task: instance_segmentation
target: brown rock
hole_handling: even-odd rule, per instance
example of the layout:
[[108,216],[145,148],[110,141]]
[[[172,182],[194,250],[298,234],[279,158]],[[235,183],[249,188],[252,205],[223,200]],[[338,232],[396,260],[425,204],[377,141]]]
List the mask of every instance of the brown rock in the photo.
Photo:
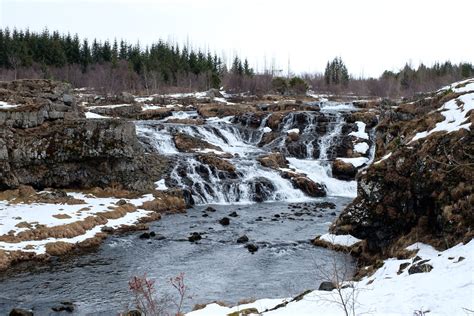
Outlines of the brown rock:
[[336,159],[332,164],[332,173],[333,177],[337,178],[337,179],[349,181],[350,180],[354,180],[357,173],[357,168],[354,167],[351,163],[347,163],[341,160]]
[[265,155],[258,158],[259,159],[256,160],[260,162],[262,166],[275,169],[282,168],[288,168],[288,162],[283,154],[279,153],[271,153],[266,155]]

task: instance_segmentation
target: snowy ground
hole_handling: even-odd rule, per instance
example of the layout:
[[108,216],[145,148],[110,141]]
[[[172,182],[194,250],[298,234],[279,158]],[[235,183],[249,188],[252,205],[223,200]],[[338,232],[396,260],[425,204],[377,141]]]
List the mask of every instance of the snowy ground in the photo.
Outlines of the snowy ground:
[[[8,201],[0,200],[0,236],[5,235],[16,235],[21,232],[41,226],[52,227],[68,224],[83,220],[88,217],[104,212],[110,211],[117,206],[118,198],[98,198],[80,193],[68,193],[76,199],[83,200],[85,204],[68,205],[64,204],[38,203],[27,204],[23,203],[15,204],[10,204]],[[139,209],[117,219],[109,219],[107,223],[103,225],[98,225],[82,234],[73,238],[50,238],[32,241],[31,240],[16,243],[0,242],[0,250],[6,250],[11,251],[20,250],[41,254],[45,252],[45,246],[47,243],[60,241],[72,243],[77,243],[93,237],[105,226],[114,228],[118,228],[123,225],[134,225],[141,217],[146,217],[152,213],[145,210]],[[150,194],[134,199],[124,199],[129,203],[139,206],[143,204],[143,202],[153,200],[153,196]],[[164,189],[164,183],[158,181],[157,184],[158,189]]]
[[[474,308],[474,239],[467,244],[460,244],[442,252],[437,251],[429,245],[417,243],[407,248],[413,250],[418,250],[417,255],[421,259],[415,262],[411,259],[402,260],[394,259],[385,260],[384,265],[371,276],[365,278],[358,282],[350,282],[354,286],[342,289],[341,295],[351,304],[350,295],[355,294],[356,298],[354,302],[355,315],[469,315]],[[223,315],[248,308],[255,308],[264,315],[273,316],[283,316],[344,315],[337,290],[330,291],[321,291],[315,290],[304,296],[302,300],[289,303],[284,307],[267,312],[264,311],[290,299],[271,300],[266,299],[243,305],[230,308],[212,304],[201,310],[196,311],[186,314],[190,316],[214,316]],[[421,263],[430,264],[433,268],[430,272],[409,274],[408,270],[414,265]],[[409,265],[400,272],[401,264]],[[352,316],[351,305],[349,308]]]

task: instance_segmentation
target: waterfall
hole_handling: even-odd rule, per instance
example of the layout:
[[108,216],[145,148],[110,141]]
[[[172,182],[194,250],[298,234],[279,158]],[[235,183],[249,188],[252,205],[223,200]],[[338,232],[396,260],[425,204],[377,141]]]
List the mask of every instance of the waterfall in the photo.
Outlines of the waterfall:
[[[273,151],[284,153],[290,163],[290,167],[297,172],[305,174],[312,180],[324,186],[328,195],[352,197],[356,195],[357,181],[342,181],[332,177],[330,160],[335,158],[334,152],[342,133],[345,121],[343,112],[333,109],[339,106],[332,104],[324,111],[318,112],[314,111],[290,112],[283,118],[277,130],[271,131],[266,125],[272,113],[268,113],[257,121],[252,112],[238,120],[232,117],[206,119],[203,125],[192,125],[168,122],[169,118],[159,121],[142,121],[136,122],[138,137],[149,149],[171,157],[174,165],[167,181],[167,185],[189,189],[197,204],[249,203],[268,201],[285,201],[298,202],[311,199],[300,190],[294,187],[290,180],[285,178],[280,171],[264,167],[257,161],[258,157]],[[186,134],[217,147],[227,155],[218,158],[235,167],[235,171],[219,170],[217,166],[205,164],[200,153],[180,153],[175,146],[172,136],[179,133]],[[263,135],[268,132],[272,132],[275,138],[272,142],[261,146]],[[173,113],[174,118],[196,118],[198,114],[194,112],[190,113]],[[289,140],[288,131],[299,130],[296,140]],[[349,105],[343,105],[344,111],[348,109]]]

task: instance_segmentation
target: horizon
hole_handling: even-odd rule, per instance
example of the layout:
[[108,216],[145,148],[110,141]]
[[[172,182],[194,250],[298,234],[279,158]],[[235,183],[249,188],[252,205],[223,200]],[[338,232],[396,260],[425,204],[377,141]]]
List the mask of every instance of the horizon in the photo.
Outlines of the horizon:
[[[353,78],[379,77],[386,70],[395,72],[409,64],[416,68],[422,63],[427,66],[448,61],[457,64],[461,62],[473,63],[474,43],[466,39],[461,32],[452,32],[452,25],[457,24],[456,28],[464,30],[469,28],[469,10],[446,16],[444,7],[435,5],[442,1],[430,1],[431,6],[426,8],[420,3],[412,4],[411,9],[416,15],[415,19],[424,27],[413,30],[411,23],[398,24],[394,23],[376,29],[372,25],[393,19],[406,7],[399,3],[382,5],[372,0],[366,0],[356,4],[341,0],[331,3],[311,3],[301,0],[295,1],[306,6],[282,7],[283,1],[273,1],[270,8],[265,6],[268,1],[259,1],[251,4],[249,0],[240,1],[238,6],[233,3],[211,0],[201,1],[197,4],[187,0],[172,1],[168,0],[110,1],[74,0],[70,1],[50,0],[0,0],[0,27],[38,32],[45,29],[78,35],[81,39],[116,40],[124,39],[132,44],[138,42],[144,46],[160,41],[177,44],[182,47],[188,43],[192,48],[214,52],[230,64],[236,54],[242,59],[248,58],[250,64],[258,72],[270,68],[273,62],[282,75],[288,74],[288,64],[292,74],[323,73],[327,62],[341,56]],[[317,17],[318,25],[327,22],[347,21],[347,25],[331,24],[331,32],[320,32],[309,29],[313,22],[306,19],[315,12],[330,12],[343,3],[348,7],[340,12],[336,19],[324,15]],[[373,44],[373,38],[386,38],[391,34],[391,43],[404,40],[404,45],[389,44],[390,51],[378,52],[379,41]],[[464,0],[457,0],[452,6],[463,2],[467,6],[474,6]],[[320,38],[323,45],[315,43],[311,36]],[[363,12],[357,16],[360,20],[351,19],[358,10]],[[110,12],[105,25],[103,12]],[[84,24],[83,17],[87,15],[91,15]],[[404,32],[407,27],[412,31],[409,35]],[[271,26],[259,29],[258,24]],[[245,25],[237,24],[241,20],[246,21]],[[389,14],[381,20],[384,11]],[[241,12],[248,7],[254,10]],[[442,16],[444,23],[437,22]],[[420,15],[422,8],[428,10]],[[282,22],[281,18],[287,18],[287,22]],[[250,17],[242,17],[244,12]],[[234,11],[225,13],[229,8]]]

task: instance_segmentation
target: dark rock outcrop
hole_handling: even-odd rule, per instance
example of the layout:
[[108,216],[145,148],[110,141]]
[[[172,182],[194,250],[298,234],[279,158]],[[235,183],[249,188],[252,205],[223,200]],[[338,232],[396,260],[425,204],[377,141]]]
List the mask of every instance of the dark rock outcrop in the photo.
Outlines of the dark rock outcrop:
[[0,148],[0,189],[15,188],[22,184],[30,185],[39,189],[48,187],[79,188],[118,186],[137,191],[148,191],[154,189],[154,181],[166,170],[167,162],[159,156],[145,153],[137,139],[133,123],[122,120],[101,119],[85,119],[81,109],[75,106],[74,102],[67,93],[68,85],[44,80],[20,80],[1,84],[0,98],[9,102],[23,105],[13,108],[0,110]]
[[[411,104],[384,113],[377,134],[377,152],[374,164],[359,176],[357,198],[344,210],[331,230],[337,234],[350,234],[367,241],[367,252],[372,253],[383,253],[389,249],[402,249],[415,241],[426,242],[440,248],[473,238],[474,215],[472,208],[474,197],[472,158],[474,154],[474,135],[472,129],[462,129],[450,133],[438,132],[416,141],[409,142],[416,133],[433,128],[439,120],[439,112],[433,111],[459,95],[448,92],[434,94],[423,102],[418,102],[416,107]],[[474,122],[474,112],[470,111],[466,117],[466,121]],[[408,116],[398,115],[408,112],[412,113]],[[379,160],[386,155],[385,159]]]

